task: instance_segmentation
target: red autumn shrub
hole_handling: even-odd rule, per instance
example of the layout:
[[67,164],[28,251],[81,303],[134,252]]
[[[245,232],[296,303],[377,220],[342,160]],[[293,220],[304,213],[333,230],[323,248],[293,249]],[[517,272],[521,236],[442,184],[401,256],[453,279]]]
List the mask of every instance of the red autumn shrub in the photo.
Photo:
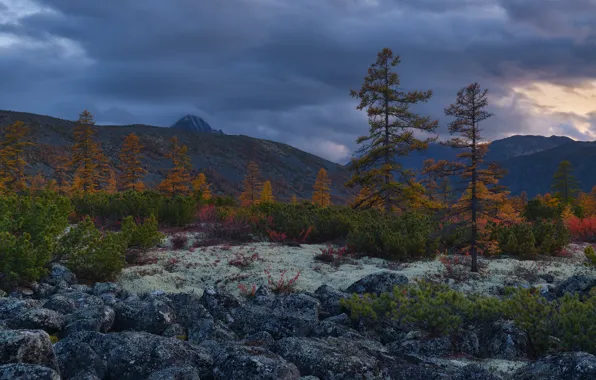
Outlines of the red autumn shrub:
[[268,276],[268,284],[271,289],[274,293],[289,293],[294,292],[297,281],[301,273],[299,270],[294,277],[290,278],[285,277],[287,270],[281,270],[280,277],[276,280],[272,279],[272,275],[268,269],[263,270]]
[[207,206],[200,208],[196,216],[197,221],[200,223],[216,223],[218,220],[217,211],[215,206],[213,205],[207,205]]
[[596,216],[593,216],[585,218],[579,218],[575,216],[569,216],[566,221],[566,225],[570,232],[573,239],[575,239],[587,242],[592,242],[596,241]]

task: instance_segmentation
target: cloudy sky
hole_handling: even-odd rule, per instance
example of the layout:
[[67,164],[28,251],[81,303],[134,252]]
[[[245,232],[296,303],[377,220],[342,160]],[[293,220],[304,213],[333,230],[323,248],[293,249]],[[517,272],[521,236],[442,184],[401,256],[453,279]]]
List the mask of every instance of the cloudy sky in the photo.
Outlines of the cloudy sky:
[[201,116],[214,127],[230,134],[244,134],[284,142],[340,163],[346,161],[355,147],[354,140],[368,130],[365,113],[355,109],[358,101],[349,97],[349,89],[359,89],[368,66],[375,61],[377,52],[387,46],[403,59],[398,69],[404,89],[435,91],[432,100],[416,109],[440,120],[442,135],[446,132],[443,108],[453,102],[458,89],[476,80],[490,92],[490,110],[496,115],[483,125],[488,138],[493,139],[515,134],[565,135],[580,140],[596,139],[596,0],[145,0],[0,0],[0,108],[45,114],[74,120],[85,107],[94,113],[99,124],[143,123],[168,127],[187,112]]

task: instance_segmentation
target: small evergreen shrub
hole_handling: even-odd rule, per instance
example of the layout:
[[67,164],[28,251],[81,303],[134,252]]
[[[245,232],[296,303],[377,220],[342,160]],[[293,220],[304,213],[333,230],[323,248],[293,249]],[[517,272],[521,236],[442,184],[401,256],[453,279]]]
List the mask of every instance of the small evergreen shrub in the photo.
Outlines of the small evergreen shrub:
[[587,265],[594,267],[596,267],[596,252],[591,244],[590,246],[588,246],[584,249],[584,253],[587,259],[588,260]]
[[156,246],[161,243],[165,236],[160,232],[158,230],[158,222],[154,215],[150,215],[143,223],[136,224],[131,215],[122,220],[121,231],[127,239],[127,248],[136,248],[145,251]]

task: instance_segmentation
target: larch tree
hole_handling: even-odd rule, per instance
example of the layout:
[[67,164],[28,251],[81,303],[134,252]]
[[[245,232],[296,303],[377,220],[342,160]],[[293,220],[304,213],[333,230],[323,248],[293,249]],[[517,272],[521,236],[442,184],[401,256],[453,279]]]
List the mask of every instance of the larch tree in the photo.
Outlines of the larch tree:
[[108,177],[106,189],[105,189],[108,194],[115,194],[118,190],[117,176],[115,170],[111,169],[109,169],[109,175]]
[[293,205],[297,205],[298,203],[298,201],[295,193],[294,193],[291,198],[291,202],[289,202]]
[[483,213],[491,211],[498,211],[493,206],[497,200],[502,199],[502,189],[497,186],[498,180],[505,173],[492,163],[486,170],[481,167],[488,149],[488,144],[482,142],[483,138],[480,133],[479,123],[489,118],[493,115],[485,110],[488,105],[487,94],[488,90],[481,90],[479,83],[473,83],[457,92],[456,102],[445,109],[445,114],[455,118],[449,125],[449,133],[458,135],[443,144],[463,151],[456,156],[463,161],[455,166],[464,181],[468,185],[466,191],[458,203],[454,207],[454,212],[465,216],[464,222],[471,228],[471,235],[469,243],[470,252],[472,257],[471,269],[474,273],[478,271],[477,259],[478,247],[478,217]]
[[554,195],[562,202],[566,204],[570,203],[575,197],[580,190],[579,183],[573,174],[573,169],[570,162],[564,159],[559,165],[553,177],[552,189],[555,193]]
[[331,181],[326,170],[324,168],[320,168],[314,184],[313,186],[312,203],[320,207],[327,207],[331,205]]
[[260,197],[260,203],[270,203],[275,201],[272,190],[272,186],[270,181],[268,179],[263,185],[263,186]]
[[244,207],[250,206],[259,203],[260,195],[263,186],[260,172],[257,164],[253,161],[250,161],[247,167],[247,173],[243,182],[243,191],[240,196],[241,205]]
[[204,200],[208,200],[212,198],[212,194],[210,189],[210,185],[207,181],[206,175],[203,173],[199,173],[196,178],[192,182],[193,190],[195,194],[199,199]]
[[96,132],[93,127],[95,123],[90,112],[86,110],[79,115],[78,123],[74,131],[74,137],[75,143],[72,150],[72,157],[70,166],[74,172],[75,180],[73,182],[72,190],[76,192],[89,193],[93,193],[99,190],[101,183],[107,181],[107,176],[106,167],[107,161],[98,142],[94,140]]
[[191,179],[190,178],[190,170],[192,167],[189,154],[188,153],[188,147],[180,144],[177,136],[174,136],[171,140],[172,145],[171,152],[166,157],[171,159],[173,163],[173,168],[170,169],[166,177],[159,186],[159,189],[165,194],[169,196],[184,195],[188,195],[190,192]]
[[46,189],[47,182],[45,177],[44,177],[43,173],[39,172],[31,179],[31,183],[30,190],[33,192],[40,192]]
[[390,49],[386,48],[378,53],[376,62],[371,65],[362,87],[359,91],[351,90],[351,96],[360,100],[357,110],[367,109],[370,129],[369,134],[358,138],[357,143],[362,145],[357,152],[358,157],[352,160],[350,167],[353,174],[347,183],[347,187],[364,186],[370,190],[370,195],[361,201],[358,207],[372,207],[381,202],[384,210],[389,213],[394,207],[405,208],[409,202],[423,196],[424,188],[416,182],[414,172],[403,167],[398,160],[399,156],[405,156],[413,151],[426,149],[429,142],[437,138],[418,139],[414,132],[429,133],[434,132],[438,126],[438,121],[418,115],[410,109],[412,105],[430,100],[432,94],[432,90],[404,92],[400,87],[400,77],[391,69],[400,63],[399,55],[395,57]]
[[124,140],[120,154],[121,185],[123,190],[142,191],[145,189],[145,185],[142,180],[147,172],[142,163],[142,156],[141,151],[143,147],[138,136],[131,132]]
[[53,175],[55,182],[55,191],[61,194],[65,194],[69,192],[71,187],[68,178],[70,158],[65,155],[59,155],[55,158],[54,175]]
[[26,176],[25,169],[27,163],[25,159],[25,148],[35,145],[27,139],[30,132],[29,128],[21,121],[17,121],[6,127],[2,140],[0,142],[0,176],[4,186],[8,190],[17,192],[21,192],[27,189],[27,183],[29,178]]

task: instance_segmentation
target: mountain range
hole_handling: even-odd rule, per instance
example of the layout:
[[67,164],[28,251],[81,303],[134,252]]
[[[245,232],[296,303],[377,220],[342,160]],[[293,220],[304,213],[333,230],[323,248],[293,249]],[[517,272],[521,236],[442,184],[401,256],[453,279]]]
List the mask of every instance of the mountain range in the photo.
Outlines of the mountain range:
[[[253,160],[258,164],[264,179],[271,180],[275,196],[281,200],[287,200],[295,193],[300,200],[310,198],[317,172],[322,167],[327,170],[332,181],[333,203],[342,204],[355,194],[343,186],[349,177],[348,165],[340,165],[282,143],[240,135],[230,135],[214,129],[202,118],[187,114],[169,128],[138,124],[117,126],[98,126],[97,138],[116,169],[119,163],[118,155],[125,136],[132,132],[138,135],[143,146],[144,163],[148,171],[145,181],[150,187],[160,182],[173,163],[165,157],[170,148],[169,138],[177,135],[182,143],[188,146],[192,164],[197,172],[204,172],[212,184],[215,193],[239,195],[248,162]],[[549,192],[553,176],[559,163],[564,160],[570,160],[583,191],[589,191],[596,183],[596,142],[575,141],[567,137],[555,136],[516,135],[491,142],[486,162],[496,161],[509,172],[500,183],[508,186],[514,196],[525,190],[530,197]],[[33,140],[37,143],[28,157],[31,164],[28,170],[33,174],[40,171],[51,177],[57,162],[57,158],[72,147],[75,122],[37,114],[0,110],[0,129],[19,120],[30,126]],[[438,144],[431,144],[426,151],[400,158],[405,167],[420,170],[425,159],[432,158],[436,160],[456,158],[457,150]]]

